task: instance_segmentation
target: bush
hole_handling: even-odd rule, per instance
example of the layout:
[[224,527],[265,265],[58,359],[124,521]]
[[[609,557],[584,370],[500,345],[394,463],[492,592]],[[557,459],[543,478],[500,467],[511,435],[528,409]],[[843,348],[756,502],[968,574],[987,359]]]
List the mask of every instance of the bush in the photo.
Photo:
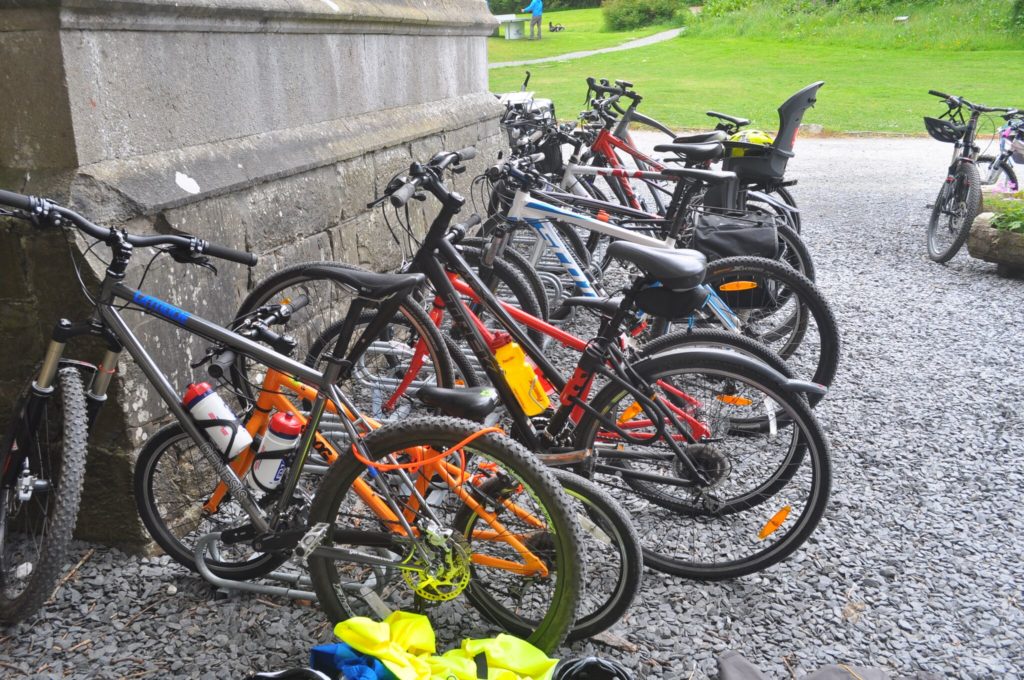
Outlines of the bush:
[[1011,18],[1012,16],[1012,25],[1020,28],[1024,28],[1024,0],[1015,0],[1012,9]]
[[610,30],[618,31],[629,30],[660,23],[670,23],[682,6],[679,0],[603,0],[602,6],[606,27]]

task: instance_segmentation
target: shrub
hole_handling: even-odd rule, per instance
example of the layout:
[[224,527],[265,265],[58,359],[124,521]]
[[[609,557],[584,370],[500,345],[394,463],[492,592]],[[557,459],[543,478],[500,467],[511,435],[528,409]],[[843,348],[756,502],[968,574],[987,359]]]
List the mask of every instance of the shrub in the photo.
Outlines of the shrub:
[[633,29],[654,24],[671,22],[682,5],[678,0],[603,0],[602,6],[606,27],[611,30],[620,31]]
[[1013,4],[1011,13],[1012,21],[1012,25],[1020,28],[1024,28],[1024,0],[1015,0]]

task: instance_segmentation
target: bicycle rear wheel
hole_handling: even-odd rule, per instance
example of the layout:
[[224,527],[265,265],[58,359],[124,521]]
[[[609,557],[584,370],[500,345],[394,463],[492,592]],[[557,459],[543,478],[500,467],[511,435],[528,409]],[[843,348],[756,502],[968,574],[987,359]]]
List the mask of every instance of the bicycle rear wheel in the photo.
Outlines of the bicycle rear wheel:
[[[609,384],[591,400],[591,406],[640,442],[625,440],[590,414],[578,425],[578,445],[592,447],[598,457],[594,478],[636,518],[645,564],[666,573],[706,580],[720,580],[757,572],[784,559],[806,541],[819,522],[828,499],[831,477],[826,438],[804,399],[766,381],[762,372],[729,359],[695,359],[685,353],[661,354],[633,366],[646,384],[654,386],[658,399],[676,413],[686,429],[680,430],[666,418],[664,436],[658,436],[657,422],[634,406],[635,402],[621,386]],[[666,437],[677,443],[704,478],[695,475],[686,462],[675,454]]]
[[3,429],[5,434],[0,445],[0,471],[4,472],[0,492],[0,625],[16,623],[33,614],[51,594],[62,569],[77,519],[85,471],[87,448],[87,416],[82,376],[75,367],[59,369],[52,393],[43,396],[33,391],[31,382],[25,387]]
[[[380,618],[397,609],[428,612],[440,638],[454,640],[487,635],[494,623],[550,653],[566,638],[575,618],[581,584],[578,527],[570,512],[567,499],[554,477],[518,443],[492,432],[477,438],[464,447],[465,463],[453,452],[437,464],[408,471],[408,476],[395,471],[375,470],[349,456],[336,462],[324,478],[310,511],[310,524],[325,523],[330,527],[322,546],[353,551],[391,563],[373,566],[349,559],[312,555],[309,561],[310,574],[322,609],[332,622],[358,615]],[[406,461],[420,450],[431,456],[447,452],[481,428],[476,424],[454,418],[414,418],[370,433],[363,441],[373,460],[380,461],[393,454],[395,460]],[[415,539],[382,509],[389,499],[397,504],[414,530]],[[426,498],[425,505],[411,500],[410,480]]]

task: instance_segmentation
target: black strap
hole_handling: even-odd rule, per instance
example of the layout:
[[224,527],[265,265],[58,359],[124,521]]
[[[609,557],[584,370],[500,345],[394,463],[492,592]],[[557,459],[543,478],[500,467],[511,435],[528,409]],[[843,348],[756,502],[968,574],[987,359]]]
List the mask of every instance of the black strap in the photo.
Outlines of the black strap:
[[487,658],[485,652],[481,652],[474,657],[474,661],[476,665],[476,676],[478,680],[487,680],[488,676],[488,671]]

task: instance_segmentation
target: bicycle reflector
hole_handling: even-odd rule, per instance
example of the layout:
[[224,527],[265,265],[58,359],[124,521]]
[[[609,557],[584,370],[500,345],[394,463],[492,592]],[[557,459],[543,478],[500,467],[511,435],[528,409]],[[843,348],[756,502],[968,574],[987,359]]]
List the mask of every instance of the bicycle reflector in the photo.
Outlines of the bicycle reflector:
[[758,533],[758,538],[764,540],[780,528],[785,521],[792,510],[792,506],[786,505],[772,516],[769,520]]
[[725,283],[718,287],[720,291],[729,292],[738,292],[756,289],[758,286],[757,281],[741,280],[734,281]]
[[715,397],[716,399],[724,403],[735,406],[749,406],[753,403],[750,399],[736,395],[720,394]]

